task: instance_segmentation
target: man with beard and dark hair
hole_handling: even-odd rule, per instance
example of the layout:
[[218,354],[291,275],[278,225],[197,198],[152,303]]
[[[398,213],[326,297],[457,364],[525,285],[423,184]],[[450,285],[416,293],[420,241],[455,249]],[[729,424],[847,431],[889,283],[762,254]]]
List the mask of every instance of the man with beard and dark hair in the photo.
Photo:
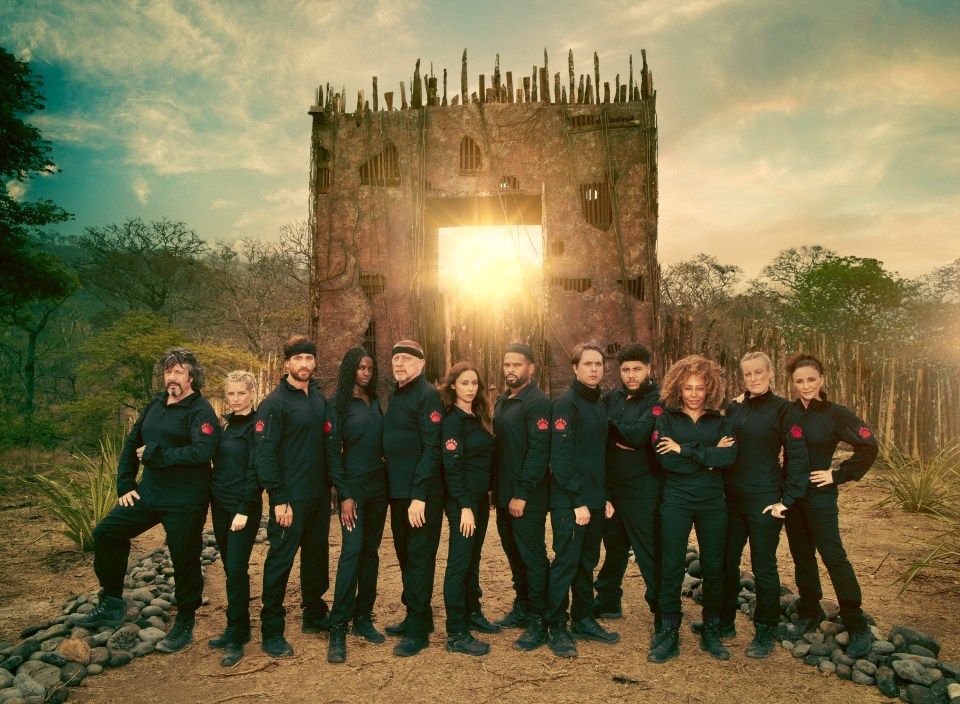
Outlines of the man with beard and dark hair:
[[660,388],[651,377],[651,353],[643,344],[632,344],[622,348],[617,355],[622,385],[602,397],[609,417],[610,429],[606,454],[607,486],[615,512],[613,517],[605,522],[603,536],[605,559],[594,584],[597,594],[593,613],[600,618],[621,618],[622,580],[628,564],[628,551],[632,545],[639,569],[646,585],[645,599],[654,617],[654,633],[660,630],[659,606],[660,546],[658,505],[662,491],[663,476],[650,441],[656,419],[664,411],[659,399]]
[[533,350],[527,345],[516,343],[508,346],[504,355],[503,368],[507,391],[496,401],[494,417],[496,449],[494,496],[498,532],[510,566],[515,594],[513,608],[498,624],[503,627],[527,629],[514,643],[515,648],[526,651],[534,650],[547,641],[544,618],[549,565],[545,542],[545,524],[549,501],[546,477],[550,444],[550,402],[532,377],[536,370]]
[[391,391],[383,422],[383,447],[388,473],[392,532],[403,583],[402,602],[406,607],[406,616],[401,622],[385,627],[388,635],[404,637],[394,648],[394,654],[403,657],[416,655],[429,645],[428,635],[434,628],[431,603],[437,555],[443,520],[444,490],[440,472],[440,445],[443,414],[443,406],[437,389],[424,378],[425,357],[422,347],[413,340],[401,340],[392,349],[392,368],[397,384]]
[[[220,424],[209,402],[199,394],[204,382],[204,372],[192,352],[184,348],[171,348],[165,352],[156,367],[157,374],[162,375],[165,389],[148,404],[127,437],[119,461],[117,482],[118,504],[94,529],[94,567],[102,590],[98,605],[88,614],[71,616],[72,622],[85,628],[122,625],[127,610],[121,594],[132,540],[159,523],[163,525],[175,573],[177,614],[172,630],[155,647],[159,653],[173,653],[192,641],[195,613],[202,601],[203,580],[200,557],[203,546],[202,533],[208,507],[211,463],[220,435]],[[140,482],[135,479],[141,463],[144,469]]]
[[305,336],[290,337],[284,347],[286,373],[278,385],[260,404],[254,428],[255,447],[254,455],[258,478],[269,496],[270,509],[267,533],[269,548],[264,565],[261,615],[262,649],[273,657],[292,656],[294,651],[284,636],[286,611],[283,605],[288,580],[296,554],[300,550],[300,575],[302,602],[302,629],[305,634],[329,629],[328,607],[323,597],[329,587],[328,552],[330,491],[325,454],[325,399],[319,384],[312,378],[316,364],[316,347]]

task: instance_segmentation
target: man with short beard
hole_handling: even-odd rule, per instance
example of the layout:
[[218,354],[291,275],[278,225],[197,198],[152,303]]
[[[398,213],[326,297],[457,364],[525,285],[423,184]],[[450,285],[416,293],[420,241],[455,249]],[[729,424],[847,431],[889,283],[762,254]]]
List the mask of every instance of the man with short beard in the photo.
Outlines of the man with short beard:
[[284,637],[286,611],[283,605],[288,580],[296,554],[300,551],[300,575],[302,602],[302,629],[305,634],[329,629],[328,607],[323,597],[329,586],[329,545],[330,487],[325,456],[325,399],[319,384],[312,378],[316,365],[316,347],[305,336],[290,337],[284,347],[286,373],[278,385],[260,404],[254,427],[255,448],[254,455],[258,478],[271,499],[267,533],[269,548],[264,565],[261,615],[262,649],[273,657],[293,656],[293,649]]
[[443,520],[444,489],[440,473],[440,445],[443,414],[443,406],[437,389],[423,377],[425,357],[422,347],[413,340],[401,340],[392,349],[392,368],[397,384],[391,391],[383,422],[383,448],[388,470],[391,528],[403,583],[402,602],[407,608],[406,617],[399,623],[386,627],[387,634],[404,637],[393,649],[396,656],[414,656],[429,645],[428,636],[434,629],[431,603],[437,555]]
[[549,459],[551,410],[549,400],[532,377],[536,369],[533,350],[527,345],[516,343],[507,347],[502,361],[507,390],[496,402],[494,416],[497,456],[494,481],[497,527],[510,567],[516,596],[512,610],[498,624],[503,627],[528,629],[514,642],[515,649],[531,651],[546,642],[547,635],[544,620],[549,563],[545,543],[545,524],[549,501],[546,477]]
[[[211,405],[199,394],[204,382],[204,372],[192,352],[184,348],[171,348],[165,352],[156,367],[157,374],[162,375],[165,389],[148,404],[127,437],[119,461],[117,482],[118,504],[94,529],[94,567],[102,590],[98,605],[90,613],[71,615],[72,623],[91,629],[100,626],[121,627],[127,612],[122,592],[131,539],[162,523],[175,572],[176,619],[170,633],[157,643],[156,650],[162,653],[176,652],[192,641],[195,613],[201,604],[203,584],[200,557],[203,546],[202,532],[207,512],[212,459],[220,436],[220,425]],[[139,484],[136,478],[141,463],[144,469]]]

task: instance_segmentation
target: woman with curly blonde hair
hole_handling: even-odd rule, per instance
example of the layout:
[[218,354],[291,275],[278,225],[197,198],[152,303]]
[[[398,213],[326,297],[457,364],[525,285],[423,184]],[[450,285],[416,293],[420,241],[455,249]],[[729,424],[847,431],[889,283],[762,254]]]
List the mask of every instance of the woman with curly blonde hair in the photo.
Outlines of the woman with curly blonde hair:
[[657,418],[654,432],[651,438],[665,473],[661,520],[662,577],[660,595],[661,630],[655,637],[647,660],[659,664],[679,655],[679,631],[682,614],[680,595],[686,564],[687,541],[692,526],[696,530],[703,581],[703,626],[700,636],[700,648],[714,658],[725,660],[731,657],[720,641],[719,628],[723,570],[724,541],[727,518],[723,477],[719,470],[734,463],[737,449],[730,425],[717,408],[722,402],[724,390],[719,365],[697,354],[681,359],[669,369],[663,382],[661,397],[666,407]]

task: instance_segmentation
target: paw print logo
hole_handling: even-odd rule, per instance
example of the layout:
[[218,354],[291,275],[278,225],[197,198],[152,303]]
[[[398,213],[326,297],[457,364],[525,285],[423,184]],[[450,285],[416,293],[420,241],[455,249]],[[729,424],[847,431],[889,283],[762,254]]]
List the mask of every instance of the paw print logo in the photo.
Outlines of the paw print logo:
[[873,436],[871,432],[866,426],[861,426],[857,432],[860,437],[864,439],[867,439]]
[[255,425],[255,431],[258,433],[262,433],[264,430],[265,426],[265,422],[262,420],[258,420]]
[[798,439],[802,438],[803,435],[802,430],[799,425],[793,425],[790,430],[790,433],[793,438]]
[[544,418],[540,418],[536,423],[537,429],[542,431],[547,430],[549,426],[549,422]]
[[213,426],[208,422],[204,422],[200,429],[202,434],[208,435],[212,435],[214,431]]
[[450,438],[445,442],[445,446],[446,450],[451,451],[451,452],[456,450],[458,446],[457,440]]
[[561,431],[565,430],[567,426],[567,420],[561,417],[554,420],[554,428]]
[[652,443],[656,443],[659,437],[659,432],[655,430],[652,435],[651,438]]
[[432,422],[435,423],[439,423],[441,420],[441,415],[438,411],[434,411],[432,412],[431,412],[429,417]]
[[327,422],[326,420],[323,427],[324,433],[330,433],[332,429],[332,425],[330,421],[328,420]]
[[660,416],[663,412],[663,408],[659,405],[655,405],[652,410],[652,414],[655,416]]

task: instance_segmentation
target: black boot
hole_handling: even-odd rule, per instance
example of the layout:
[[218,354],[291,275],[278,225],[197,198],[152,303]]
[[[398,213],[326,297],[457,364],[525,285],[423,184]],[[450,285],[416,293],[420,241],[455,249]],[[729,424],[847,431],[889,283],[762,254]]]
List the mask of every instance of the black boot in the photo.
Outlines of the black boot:
[[295,654],[292,647],[283,635],[278,635],[267,638],[262,641],[262,650],[273,658],[287,657],[291,657]]
[[250,642],[251,636],[249,632],[242,638],[238,638],[230,636],[230,630],[229,628],[220,635],[208,640],[208,646],[212,649],[218,649],[225,648],[229,643],[238,642],[242,645]]
[[761,624],[755,624],[756,632],[753,640],[746,650],[745,656],[756,659],[762,659],[768,657],[772,652],[776,628],[772,626]]
[[469,619],[469,625],[472,630],[482,633],[489,634],[501,633],[501,626],[490,622],[484,615],[480,609],[470,614]]
[[650,649],[653,649],[659,641],[659,639],[663,632],[662,619],[660,612],[654,615],[654,624],[653,631],[650,642]]
[[351,631],[352,635],[358,636],[371,643],[382,643],[386,641],[385,636],[374,627],[370,616],[354,617]]
[[530,617],[530,624],[513,645],[515,649],[523,651],[532,651],[538,648],[547,642],[547,628],[541,615],[535,615]]
[[571,636],[576,640],[591,640],[597,642],[612,644],[619,642],[620,638],[619,633],[604,629],[593,617],[588,617],[572,623],[570,627]]
[[330,627],[329,613],[327,612],[320,615],[309,618],[304,618],[302,622],[302,632],[306,634],[314,634],[329,631]]
[[712,657],[719,660],[730,660],[730,654],[721,641],[719,631],[719,620],[710,620],[704,622],[700,635],[700,649],[708,654]]
[[417,635],[406,633],[400,641],[394,648],[394,655],[401,657],[407,657],[414,656],[429,646],[429,640],[426,635]]
[[385,627],[385,633],[391,636],[402,637],[406,632],[406,617],[400,621],[394,624],[390,624]]
[[446,647],[447,652],[466,654],[474,656],[479,656],[486,655],[490,650],[490,645],[475,638],[468,630],[462,633],[448,635]]
[[[735,623],[725,624],[721,621],[718,625],[718,634],[721,639],[731,639],[736,638],[736,628]],[[703,622],[691,622],[691,632],[699,635],[702,631],[703,626]]]
[[862,630],[849,633],[849,643],[846,650],[846,656],[853,658],[861,658],[870,652],[873,639],[869,625],[865,625]]
[[818,603],[817,607],[818,613],[814,613],[801,616],[798,609],[798,618],[797,622],[789,627],[787,633],[788,637],[795,639],[801,638],[804,634],[816,630],[821,622],[826,619],[826,615]]
[[548,636],[548,646],[556,657],[570,658],[578,657],[578,651],[565,622],[554,626],[550,626]]
[[528,606],[523,602],[515,598],[511,611],[506,614],[504,618],[495,623],[502,628],[526,628],[529,624],[531,618]]
[[660,664],[679,655],[679,629],[683,614],[670,614],[662,616],[661,633],[655,647],[651,648],[647,658],[649,662]]
[[98,603],[93,610],[85,614],[71,614],[70,619],[73,624],[89,629],[100,626],[109,626],[113,628],[118,628],[122,626],[125,620],[126,606],[122,598],[105,595],[101,593]]
[[346,658],[346,624],[332,624],[329,630],[329,641],[327,657],[328,663],[344,663]]
[[243,658],[244,652],[244,648],[243,643],[237,641],[233,641],[224,644],[223,649],[223,653],[220,660],[221,667],[231,667],[238,663]]
[[166,637],[156,644],[155,651],[166,654],[177,652],[188,644],[192,642],[195,620],[193,616],[185,616],[178,614],[175,620],[173,627]]

